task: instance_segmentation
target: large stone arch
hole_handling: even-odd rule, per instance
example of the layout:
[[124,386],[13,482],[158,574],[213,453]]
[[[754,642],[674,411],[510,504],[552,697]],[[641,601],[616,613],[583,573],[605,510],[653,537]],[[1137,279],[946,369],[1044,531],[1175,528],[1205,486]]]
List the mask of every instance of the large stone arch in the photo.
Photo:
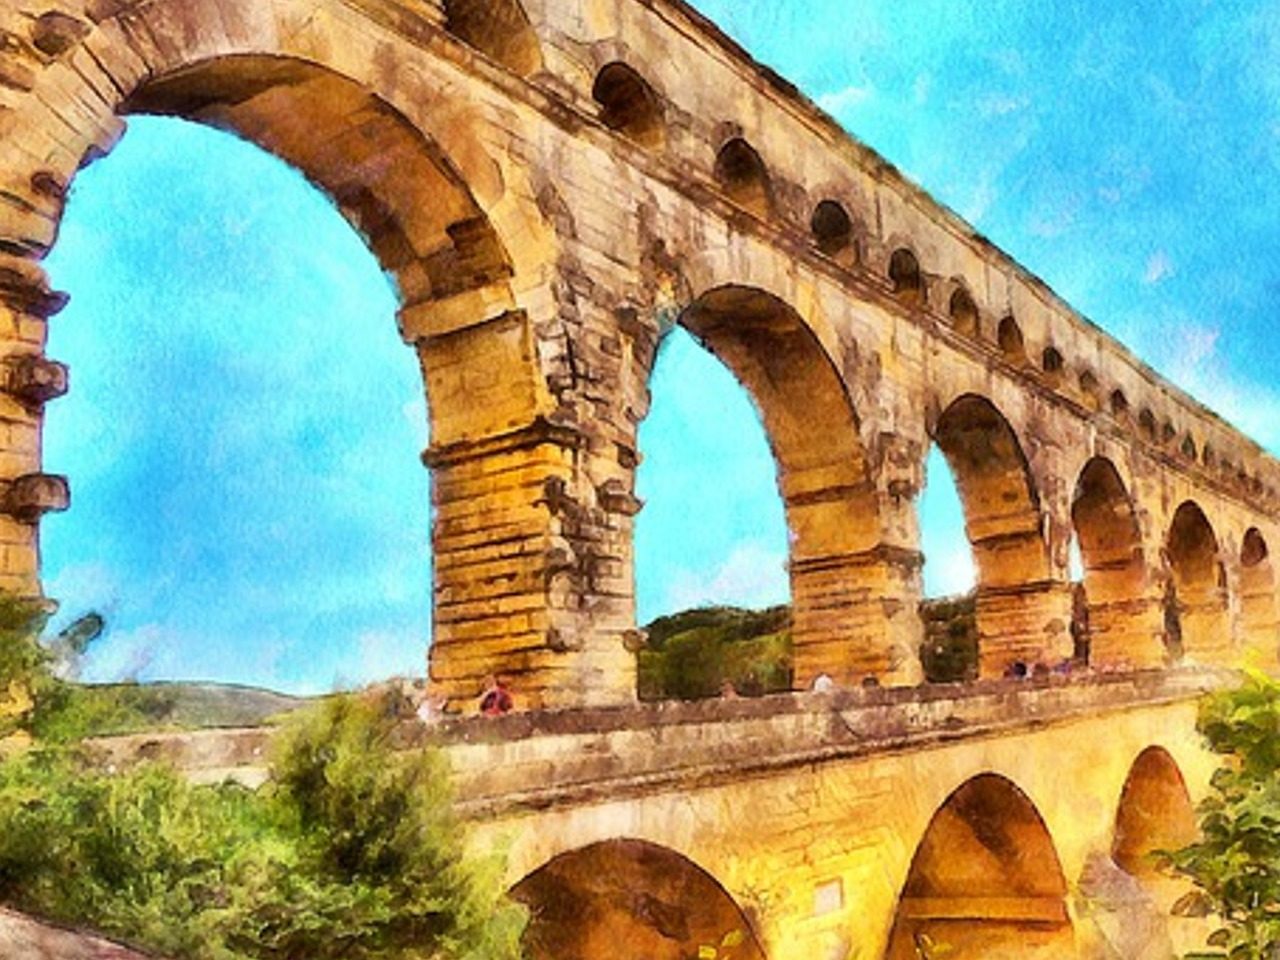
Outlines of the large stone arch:
[[1257,527],[1250,527],[1244,535],[1241,548],[1239,581],[1240,599],[1240,627],[1242,643],[1258,658],[1260,666],[1274,672],[1280,664],[1280,611],[1277,607],[1276,580],[1267,540]]
[[882,549],[878,494],[871,478],[857,412],[831,352],[809,320],[775,294],[755,286],[722,283],[702,292],[679,313],[678,322],[729,368],[750,395],[761,418],[777,465],[777,479],[791,535],[789,570],[792,594],[795,683],[802,688],[823,673],[842,683],[859,683],[869,676],[888,683],[915,679],[914,631],[885,630],[885,600],[895,600],[914,583],[915,565]]
[[[231,130],[291,163],[328,194],[362,234],[399,287],[401,334],[419,352],[429,399],[433,445],[424,458],[433,469],[434,640],[430,670],[437,689],[455,703],[473,702],[489,674],[507,673],[521,706],[618,700],[631,689],[629,659],[618,638],[597,636],[585,610],[554,599],[572,591],[575,565],[563,563],[561,520],[548,508],[547,490],[574,489],[576,433],[551,425],[560,402],[547,379],[560,348],[554,269],[559,239],[536,202],[534,161],[526,150],[494,150],[495,129],[544,120],[518,112],[498,86],[468,76],[477,66],[454,40],[425,46],[374,20],[354,29],[345,4],[322,0],[160,0],[146,5],[115,5],[68,28],[67,46],[35,76],[32,92],[0,121],[0,174],[7,189],[0,205],[0,291],[16,332],[4,347],[12,355],[40,355],[44,321],[60,304],[37,263],[54,243],[64,195],[79,165],[109,150],[123,129],[119,117],[130,112],[162,112]],[[34,508],[0,523],[0,539],[27,552],[19,574],[0,585],[21,592],[39,592]],[[58,478],[40,478],[38,443],[30,443],[10,479],[43,505]],[[5,398],[6,410],[38,436],[40,413]],[[514,531],[523,546],[518,552],[491,547]]]
[[1164,659],[1158,603],[1151,597],[1142,546],[1142,536],[1133,501],[1113,461],[1097,455],[1084,464],[1077,479],[1071,505],[1072,525],[1079,543],[1084,570],[1087,625],[1090,642],[1090,662],[1105,669],[1120,666],[1159,666]]
[[914,854],[897,909],[885,960],[914,960],[933,947],[939,956],[957,958],[1067,958],[1075,955],[1072,928],[1066,905],[1067,884],[1052,837],[1036,807],[1012,781],[992,772],[973,776],[951,794],[934,814]]
[[530,910],[530,921],[525,933],[525,946],[531,960],[682,960],[714,950],[714,956],[726,960],[766,960],[751,918],[714,877],[687,858],[669,848],[634,838],[601,841],[558,855],[514,885],[510,895]]
[[1070,635],[1062,611],[1069,608],[1069,597],[1063,585],[1053,582],[1050,557],[1044,534],[1039,494],[1019,438],[1010,423],[989,399],[969,392],[956,398],[941,412],[930,431],[954,475],[977,570],[977,608],[981,676],[1000,676],[1015,662],[1029,668],[1036,663],[1055,664],[1070,656]]
[[1219,543],[1213,528],[1201,507],[1195,501],[1187,500],[1179,505],[1170,522],[1166,543],[1171,589],[1166,601],[1170,629],[1176,624],[1182,652],[1192,662],[1224,665],[1231,660],[1233,646],[1228,609],[1225,572],[1219,553]]

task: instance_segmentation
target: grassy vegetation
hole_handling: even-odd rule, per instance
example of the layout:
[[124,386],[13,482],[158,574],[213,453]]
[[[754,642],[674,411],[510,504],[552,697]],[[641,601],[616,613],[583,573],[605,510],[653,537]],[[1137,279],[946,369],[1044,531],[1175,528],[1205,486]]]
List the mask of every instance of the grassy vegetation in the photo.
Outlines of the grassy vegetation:
[[642,700],[681,699],[690,700],[719,696],[728,681],[739,695],[753,696],[788,690],[792,686],[790,610],[782,605],[759,612],[730,607],[706,607],[660,618],[649,624],[647,646],[638,653],[638,694]]

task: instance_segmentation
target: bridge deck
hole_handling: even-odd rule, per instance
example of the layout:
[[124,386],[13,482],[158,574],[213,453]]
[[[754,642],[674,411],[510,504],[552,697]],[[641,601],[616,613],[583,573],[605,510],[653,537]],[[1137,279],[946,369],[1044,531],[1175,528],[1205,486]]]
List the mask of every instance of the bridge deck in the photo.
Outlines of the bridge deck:
[[419,730],[413,740],[445,746],[454,768],[460,805],[468,819],[482,819],[661,790],[681,790],[807,765],[870,755],[923,750],[945,742],[1016,733],[1099,713],[1122,712],[1192,699],[1223,683],[1228,674],[1198,668],[1080,676],[990,681],[960,686],[846,690],[828,694],[800,693],[748,699],[634,705],[629,707],[520,713],[498,718],[470,717]]

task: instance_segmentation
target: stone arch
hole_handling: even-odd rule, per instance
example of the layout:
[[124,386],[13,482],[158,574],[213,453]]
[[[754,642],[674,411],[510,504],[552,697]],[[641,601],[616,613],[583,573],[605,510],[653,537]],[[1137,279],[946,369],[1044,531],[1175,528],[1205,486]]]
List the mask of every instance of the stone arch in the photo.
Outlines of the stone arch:
[[903,247],[894,250],[890,257],[888,265],[888,276],[894,295],[903,302],[911,306],[923,306],[927,299],[926,286],[919,262],[915,254],[909,248]]
[[[401,335],[418,349],[430,402],[433,446],[425,458],[433,470],[435,598],[431,675],[442,693],[456,702],[470,702],[490,672],[519,674],[525,705],[616,697],[549,667],[593,646],[568,613],[553,611],[543,557],[551,541],[551,520],[532,496],[509,519],[539,529],[524,557],[495,557],[494,578],[511,604],[544,612],[516,618],[476,591],[475,578],[447,560],[466,538],[473,548],[478,531],[456,524],[447,492],[462,473],[474,478],[527,460],[530,471],[562,483],[572,476],[568,458],[547,453],[573,442],[539,426],[555,405],[540,359],[535,323],[521,308],[526,301],[545,311],[546,267],[558,240],[534,201],[530,169],[492,157],[484,145],[485,101],[460,86],[451,98],[438,98],[433,54],[413,49],[403,53],[418,69],[387,71],[378,32],[343,31],[344,18],[315,15],[329,0],[300,4],[294,0],[159,0],[105,17],[81,39],[105,74],[77,75],[62,60],[47,67],[21,105],[14,154],[44,157],[43,169],[12,172],[65,192],[81,160],[109,149],[117,113],[148,112],[177,116],[233,131],[293,165],[330,196],[360,232],[399,288]],[[59,151],[28,150],[61,121],[44,107],[43,84],[57,85],[56,102],[76,102],[82,133],[62,131]],[[54,240],[41,214],[27,223],[5,221],[5,249],[42,256]],[[48,293],[39,266],[24,260],[28,286]],[[519,438],[515,449],[486,446],[494,437]],[[466,509],[484,510],[473,498]]]
[[879,508],[853,403],[835,362],[808,322],[779,297],[760,288],[730,284],[703,291],[681,314],[678,321],[733,373],[751,397],[761,417],[777,466],[779,487],[791,535],[789,571],[792,597],[795,682],[801,688],[823,672],[842,682],[856,682],[868,675],[885,677],[902,667],[884,640],[884,623],[874,631],[866,619],[882,600],[885,559],[876,551],[880,540]]
[[621,61],[614,61],[601,68],[593,85],[592,96],[601,108],[601,120],[609,127],[646,147],[659,148],[665,141],[665,128],[661,102],[651,86],[636,70]]
[[762,218],[768,218],[772,211],[772,193],[767,169],[758,152],[742,137],[734,137],[726,142],[717,153],[714,170],[715,179],[733,202]]
[[899,901],[885,960],[915,960],[932,946],[942,955],[960,960],[983,958],[1066,958],[1074,956],[1074,939],[1066,902],[1067,884],[1052,837],[1032,801],[1011,781],[995,773],[984,773],[971,778],[949,796],[934,815],[917,847]]
[[1150,878],[1156,871],[1156,865],[1150,855],[1156,851],[1177,849],[1194,840],[1197,832],[1195,812],[1181,771],[1172,756],[1162,747],[1150,746],[1137,756],[1129,772],[1118,800],[1111,857],[1119,867],[1134,876]]
[[817,204],[811,218],[811,230],[819,250],[829,256],[836,256],[846,251],[854,252],[854,233],[853,222],[844,206],[836,200],[824,199]]
[[980,330],[978,309],[968,291],[962,286],[958,285],[951,295],[949,305],[949,313],[954,329],[962,335],[975,338],[979,336]]
[[506,282],[513,273],[512,260],[450,159],[397,110],[350,79],[315,63],[288,57],[240,54],[202,60],[159,75],[133,90],[120,106],[122,113],[147,113],[178,117],[234,132],[297,168],[330,197],[367,242],[385,270],[396,278],[402,303],[407,307]]
[[1070,657],[1070,638],[1064,624],[1059,637],[1047,632],[1051,607],[1059,601],[1069,604],[1069,590],[1054,601],[1049,553],[1043,532],[1039,497],[1026,456],[1010,423],[987,398],[967,393],[953,401],[940,416],[931,434],[950,465],[964,510],[967,535],[973,548],[978,584],[977,612],[980,641],[980,671],[983,676],[1000,675],[1014,663],[1027,665]]
[[1267,542],[1258,528],[1250,527],[1243,538],[1240,559],[1240,624],[1243,643],[1257,654],[1266,668],[1273,670],[1277,668],[1277,657],[1280,652],[1280,612],[1277,608],[1275,576]]
[[1099,666],[1158,666],[1163,658],[1155,606],[1147,596],[1147,581],[1140,530],[1133,502],[1113,462],[1103,457],[1094,457],[1085,464],[1077,479],[1071,506],[1072,524],[1079,542],[1084,569],[1084,581],[1091,662]]
[[544,63],[538,39],[519,0],[443,0],[446,29],[460,39],[479,50],[493,60],[522,76],[528,76],[540,70]]
[[1017,366],[1025,366],[1027,359],[1024,338],[1020,327],[1012,315],[1007,315],[1000,321],[997,333],[997,340],[1000,351],[1006,361]]
[[1229,658],[1232,642],[1228,617],[1224,571],[1220,561],[1218,540],[1203,510],[1193,501],[1187,500],[1178,507],[1171,522],[1166,543],[1171,585],[1171,618],[1175,617],[1184,655],[1199,662],[1225,664]]
[[715,878],[679,852],[643,840],[615,839],[597,842],[557,856],[512,887],[510,896],[530,909],[530,921],[523,937],[527,954],[533,960],[683,960],[711,949],[723,960],[766,960],[751,918]]

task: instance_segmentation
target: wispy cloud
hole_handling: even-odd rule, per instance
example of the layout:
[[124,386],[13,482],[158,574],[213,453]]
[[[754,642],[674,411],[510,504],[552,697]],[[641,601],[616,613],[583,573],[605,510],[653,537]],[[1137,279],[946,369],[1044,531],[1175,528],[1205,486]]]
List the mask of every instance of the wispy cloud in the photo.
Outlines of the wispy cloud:
[[816,102],[824,110],[833,115],[838,116],[869,101],[875,95],[872,87],[868,85],[851,85],[838,90],[819,95]]
[[667,610],[678,610],[711,604],[729,604],[757,607],[786,602],[789,591],[785,556],[755,542],[738,544],[721,565],[704,572],[682,571],[673,578],[667,592]]
[[1142,280],[1145,285],[1155,285],[1172,276],[1174,272],[1173,263],[1166,251],[1158,250],[1148,259]]

